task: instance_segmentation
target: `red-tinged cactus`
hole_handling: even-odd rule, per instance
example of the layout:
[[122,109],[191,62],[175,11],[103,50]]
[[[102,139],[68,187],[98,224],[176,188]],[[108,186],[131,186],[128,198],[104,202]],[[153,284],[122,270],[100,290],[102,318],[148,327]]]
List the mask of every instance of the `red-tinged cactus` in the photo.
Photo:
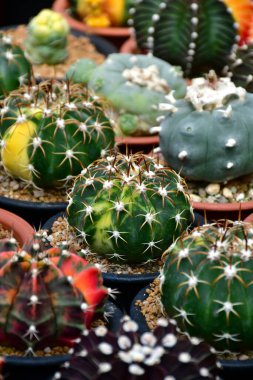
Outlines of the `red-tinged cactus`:
[[44,347],[48,345],[71,345],[85,327],[89,328],[97,310],[102,310],[103,302],[108,293],[107,289],[102,286],[102,277],[99,269],[88,264],[88,262],[74,253],[68,251],[66,247],[45,249],[41,235],[36,234],[33,241],[26,246],[18,249],[14,239],[0,241],[0,344],[6,346],[13,346],[17,348],[31,350]]
[[128,317],[124,317],[118,330],[115,334],[108,332],[105,327],[100,327],[89,332],[85,332],[77,342],[70,360],[63,365],[62,369],[54,375],[53,380],[114,380],[118,379],[131,380],[137,379],[142,380],[148,380],[161,379],[165,380],[182,379],[192,380],[211,379],[218,379],[219,365],[213,350],[204,343],[196,338],[189,339],[180,337],[174,320],[158,319],[158,325],[154,332],[138,333],[138,325]]

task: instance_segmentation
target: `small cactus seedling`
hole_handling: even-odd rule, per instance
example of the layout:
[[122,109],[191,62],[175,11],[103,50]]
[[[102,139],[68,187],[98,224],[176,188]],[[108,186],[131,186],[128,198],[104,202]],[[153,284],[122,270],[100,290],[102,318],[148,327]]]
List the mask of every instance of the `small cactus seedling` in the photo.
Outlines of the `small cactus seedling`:
[[241,351],[253,349],[253,306],[252,302],[253,294],[253,229],[251,224],[241,222],[229,223],[208,225],[194,229],[190,234],[180,237],[175,244],[168,248],[166,258],[161,277],[161,299],[163,306],[170,317],[176,319],[181,329],[192,335],[200,337],[219,350]]
[[98,101],[98,97],[92,97],[86,89],[79,85],[72,85],[55,81],[45,81],[34,87],[23,87],[19,91],[11,93],[9,97],[4,100],[1,111],[1,123],[2,145],[1,154],[4,168],[12,175],[34,184],[38,187],[60,187],[68,183],[73,177],[81,172],[82,168],[98,158],[107,150],[114,146],[114,133],[109,121],[105,115],[102,106]]
[[183,339],[178,334],[174,320],[168,321],[162,318],[158,320],[158,325],[154,332],[147,332],[140,335],[138,332],[138,325],[127,316],[121,321],[121,326],[115,334],[108,332],[105,327],[99,327],[94,330],[85,332],[78,340],[70,360],[63,365],[59,372],[54,375],[53,380],[66,380],[71,378],[71,380],[112,380],[120,378],[126,380],[140,379],[141,380],[152,380],[157,379],[161,380],[184,379],[190,380],[213,379],[218,379],[219,365],[214,354],[212,349],[196,338],[189,339],[187,338]]
[[179,175],[152,157],[138,153],[133,155],[111,155],[96,161],[85,169],[76,179],[70,195],[70,200],[67,210],[68,223],[84,238],[93,252],[119,262],[123,260],[133,263],[145,262],[161,256],[163,250],[187,228],[192,221],[192,210],[184,182]]
[[90,265],[85,260],[74,253],[68,251],[66,247],[45,249],[42,237],[37,234],[34,240],[25,247],[18,249],[14,239],[0,241],[0,344],[4,346],[12,346],[32,352],[36,349],[45,347],[50,344],[57,345],[72,345],[85,326],[89,327],[96,313],[108,293],[107,289],[102,286],[102,278],[101,273],[97,268]]
[[217,78],[214,72],[210,72],[206,78],[196,78],[192,80],[192,84],[188,87],[187,94],[184,100],[177,101],[171,97],[170,103],[160,104],[160,108],[169,112],[161,124],[160,133],[160,147],[165,160],[174,170],[178,171],[187,178],[193,180],[212,182],[222,182],[242,176],[253,172],[252,148],[253,136],[252,132],[253,122],[252,108],[253,104],[253,95],[246,92],[243,88],[235,86],[229,78]]
[[4,34],[0,33],[0,97],[17,88],[29,80],[31,76],[31,66],[29,62],[26,58],[22,49],[17,46],[13,45],[10,37]]

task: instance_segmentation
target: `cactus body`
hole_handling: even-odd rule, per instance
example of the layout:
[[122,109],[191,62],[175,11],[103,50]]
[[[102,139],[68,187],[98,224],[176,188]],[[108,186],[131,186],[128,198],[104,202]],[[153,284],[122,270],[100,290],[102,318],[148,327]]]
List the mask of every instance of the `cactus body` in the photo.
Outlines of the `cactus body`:
[[167,245],[171,243],[192,222],[192,211],[187,193],[185,193],[185,184],[178,174],[157,162],[154,158],[139,154],[126,156],[119,154],[115,156],[108,156],[91,164],[84,173],[77,177],[70,195],[70,202],[66,212],[69,224],[76,229],[77,234],[83,237],[93,252],[119,262],[123,260],[134,263],[145,262],[160,256]]
[[252,298],[253,294],[252,280],[253,266],[253,247],[252,243],[253,231],[251,224],[238,223],[233,226],[208,225],[193,230],[189,235],[179,238],[177,242],[167,250],[167,256],[162,273],[161,282],[162,303],[169,316],[176,319],[182,330],[187,331],[190,335],[199,336],[219,350],[229,350],[233,351],[252,350],[253,334],[252,324],[253,312]]
[[23,50],[17,46],[11,44],[11,40],[8,36],[0,33],[0,97],[17,88],[29,80],[31,75],[31,66],[28,60],[25,58]]
[[48,81],[31,88],[24,88],[18,92],[11,94],[4,102],[2,110],[2,123],[1,127],[2,139],[2,159],[5,169],[12,175],[33,183],[39,187],[59,187],[64,185],[81,171],[83,167],[100,157],[101,153],[114,146],[114,133],[108,119],[104,114],[102,106],[87,91],[80,86]]
[[73,343],[85,326],[89,327],[97,308],[101,306],[103,301],[107,294],[107,290],[102,287],[102,276],[98,269],[89,265],[85,260],[64,248],[58,248],[44,249],[42,238],[38,236],[23,249],[18,249],[14,242],[4,240],[0,242],[0,341],[1,345],[12,346],[23,349],[45,348],[48,344],[59,345],[68,345]]
[[236,88],[229,78],[222,78],[218,80],[211,72],[208,78],[196,78],[188,88],[186,99],[166,104],[160,104],[161,108],[170,112],[161,124],[160,139],[160,147],[167,163],[174,169],[189,179],[212,182],[213,181],[221,182],[245,175],[253,172],[253,158],[252,153],[253,135],[251,131],[253,126],[252,108],[253,104],[253,96],[240,87]]

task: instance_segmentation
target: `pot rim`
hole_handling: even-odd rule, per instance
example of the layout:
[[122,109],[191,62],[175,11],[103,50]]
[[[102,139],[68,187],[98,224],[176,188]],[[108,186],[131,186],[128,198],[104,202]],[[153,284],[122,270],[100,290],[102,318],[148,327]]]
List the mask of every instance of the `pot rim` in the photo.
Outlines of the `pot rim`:
[[0,208],[0,222],[2,226],[6,229],[10,231],[13,231],[13,235],[14,237],[20,244],[22,246],[33,239],[33,238],[35,231],[31,225],[29,223],[19,216],[11,212],[4,209]]
[[128,145],[158,145],[159,143],[159,137],[158,135],[154,135],[152,136],[116,136],[115,139],[116,143],[119,145],[123,144]]

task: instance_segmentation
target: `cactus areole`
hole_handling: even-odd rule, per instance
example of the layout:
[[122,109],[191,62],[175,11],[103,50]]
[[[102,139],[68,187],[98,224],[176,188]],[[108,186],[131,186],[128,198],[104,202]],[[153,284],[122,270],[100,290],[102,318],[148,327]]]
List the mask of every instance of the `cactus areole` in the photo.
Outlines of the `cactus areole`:
[[104,114],[102,105],[98,102],[98,98],[91,96],[88,91],[81,86],[58,82],[47,81],[34,87],[23,87],[19,91],[11,93],[9,97],[4,100],[1,110],[1,127],[0,132],[2,136],[1,151],[2,162],[6,170],[12,175],[29,182],[40,188],[51,187],[61,187],[69,182],[73,177],[81,172],[82,168],[98,158],[107,150],[114,146],[114,133],[108,119]]
[[77,177],[70,195],[70,200],[67,210],[68,223],[75,228],[77,234],[83,237],[92,251],[115,261],[137,263],[150,261],[160,256],[168,245],[185,230],[192,221],[192,210],[184,182],[179,175],[152,157],[138,154],[132,155],[111,155],[99,160],[88,166],[82,174]]
[[176,101],[160,104],[160,108],[169,112],[161,124],[160,137],[160,145],[162,153],[167,163],[176,171],[180,171],[181,175],[192,180],[215,182],[222,182],[252,173],[253,169],[253,116],[252,112],[253,104],[253,95],[246,92],[242,87],[237,87],[227,78],[217,79],[214,73],[210,72],[207,78],[196,78],[188,88],[187,94],[184,100]]
[[102,286],[102,277],[98,268],[91,266],[82,258],[64,248],[58,248],[44,249],[42,238],[38,236],[26,247],[18,249],[14,239],[0,241],[0,344],[4,346],[12,346],[33,352],[34,349],[43,348],[49,345],[72,345],[85,327],[89,328],[97,308],[101,306],[103,301],[107,294],[107,289]]
[[181,329],[192,335],[200,337],[219,350],[241,351],[253,349],[253,263],[253,229],[251,224],[237,223],[233,225],[208,225],[195,229],[191,233],[180,238],[167,251],[167,255],[161,278],[161,300],[164,307],[169,316],[176,319]]

